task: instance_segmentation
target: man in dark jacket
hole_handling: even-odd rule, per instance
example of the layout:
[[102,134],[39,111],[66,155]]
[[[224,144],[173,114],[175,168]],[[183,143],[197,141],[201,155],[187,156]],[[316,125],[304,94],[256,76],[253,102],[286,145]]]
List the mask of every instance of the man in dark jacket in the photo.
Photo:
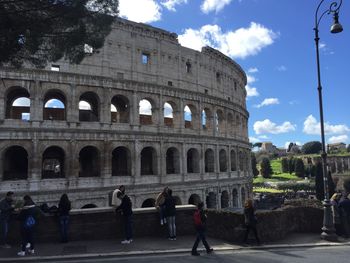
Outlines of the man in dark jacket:
[[130,199],[126,194],[122,192],[117,192],[117,197],[121,200],[121,204],[116,208],[116,213],[120,212],[121,211],[124,221],[126,239],[120,242],[123,244],[129,244],[133,241],[132,236],[132,213],[133,215],[132,208],[132,203]]
[[172,190],[168,188],[168,192],[164,202],[165,210],[165,214],[168,225],[168,232],[169,234],[168,239],[171,240],[176,240],[176,228],[175,219],[176,211],[175,200],[173,196],[172,195]]
[[0,244],[2,248],[10,248],[10,245],[7,244],[7,239],[9,223],[11,216],[12,212],[14,211],[13,198],[14,193],[10,191],[11,192],[7,192],[6,196],[0,203],[0,222],[1,244]]
[[[192,249],[192,253],[190,253],[194,256],[198,256],[201,255],[197,252],[197,248],[200,240],[201,241],[205,247],[208,254],[212,252],[213,250],[209,245],[206,240],[206,224],[207,216],[204,211],[203,208],[204,208],[204,204],[205,203],[201,202],[198,205],[198,209],[195,211],[194,216],[194,221],[197,234],[197,236],[194,244]],[[195,217],[199,217],[198,219]]]

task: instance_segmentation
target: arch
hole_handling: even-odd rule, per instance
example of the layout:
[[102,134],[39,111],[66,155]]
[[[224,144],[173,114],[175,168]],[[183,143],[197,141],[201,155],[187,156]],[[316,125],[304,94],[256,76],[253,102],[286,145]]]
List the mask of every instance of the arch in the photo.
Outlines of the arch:
[[239,204],[238,198],[238,194],[237,189],[233,189],[232,194],[232,202],[233,208],[237,208]]
[[215,120],[216,130],[217,131],[222,134],[225,132],[225,128],[224,117],[223,111],[220,109],[219,108],[216,112],[215,116]]
[[231,165],[231,171],[235,171],[237,170],[236,157],[236,152],[233,150],[232,149],[230,153]]
[[131,155],[129,149],[125,147],[120,146],[120,147],[115,148],[112,153],[112,176],[130,176],[131,174]]
[[164,114],[164,125],[169,127],[173,127],[174,125],[174,108],[171,102],[165,102],[164,105],[163,116]]
[[205,172],[207,173],[211,173],[215,171],[215,162],[214,151],[211,149],[207,149],[205,152]]
[[202,129],[205,130],[210,130],[212,126],[211,121],[212,118],[210,109],[206,108],[205,107],[202,111],[201,119]]
[[208,209],[215,209],[217,205],[216,196],[217,195],[213,192],[209,192],[206,198],[206,205]]
[[28,154],[26,150],[22,147],[20,146],[11,146],[5,150],[3,157],[3,180],[24,180],[28,178]]
[[228,190],[227,192],[226,190],[222,192],[221,195],[221,208],[228,208],[229,206],[229,197]]
[[191,129],[195,127],[195,119],[196,109],[193,105],[187,104],[189,105],[185,105],[184,110],[184,118],[185,128],[189,128]]
[[173,197],[175,201],[175,205],[182,205],[182,202],[180,197],[179,196],[175,196]]
[[100,121],[99,120],[99,100],[97,95],[93,92],[85,92],[80,96],[79,101],[79,121],[92,122]]
[[129,123],[130,107],[128,98],[124,97],[126,96],[119,95],[117,95],[113,97],[111,101],[111,122],[122,123]]
[[147,99],[141,99],[139,103],[139,120],[141,125],[151,125],[153,122],[152,118],[153,114],[153,109],[151,101]]
[[241,194],[242,206],[245,204],[246,198],[246,192],[244,188],[242,186],[241,190]]
[[5,115],[7,119],[11,119],[30,120],[30,96],[29,92],[25,89],[21,87],[12,87],[6,96],[6,110],[5,108],[6,113]]
[[193,148],[192,148],[188,150],[187,155],[187,173],[199,173],[199,154],[197,149]]
[[236,126],[236,130],[235,128],[236,132],[236,135],[241,135],[241,124],[239,115],[237,113],[236,118],[236,124],[235,122]]
[[180,172],[180,156],[179,151],[174,147],[172,147],[168,149],[166,153],[166,173],[169,174],[179,174]]
[[195,194],[191,194],[191,195],[188,201],[188,204],[196,205],[197,206],[201,201],[201,199],[199,195]]
[[81,177],[95,177],[99,176],[100,172],[100,156],[99,151],[96,147],[92,146],[87,146],[83,148],[82,148],[79,154],[79,162],[80,166],[79,175]]
[[81,207],[81,209],[82,209],[97,208],[98,206],[94,204],[90,204],[92,203],[88,204],[87,204]]
[[157,157],[156,150],[152,147],[145,147],[141,152],[141,175],[156,175],[157,173]]
[[54,178],[59,178],[64,177],[64,168],[65,154],[63,149],[57,146],[52,146],[47,148],[44,152],[42,156],[42,177],[43,179]]
[[239,153],[239,169],[240,171],[244,171],[244,154],[241,150]]
[[155,199],[151,198],[149,198],[144,201],[143,202],[141,207],[143,208],[150,207],[155,207]]
[[227,172],[227,160],[226,151],[223,149],[221,149],[219,153],[219,160],[220,172]]
[[61,91],[55,90],[50,90],[45,94],[44,98],[43,119],[46,120],[65,120],[66,118],[66,99],[64,95]]
[[228,113],[227,116],[227,131],[229,135],[230,133],[230,135],[234,134],[234,120],[233,115],[232,113]]

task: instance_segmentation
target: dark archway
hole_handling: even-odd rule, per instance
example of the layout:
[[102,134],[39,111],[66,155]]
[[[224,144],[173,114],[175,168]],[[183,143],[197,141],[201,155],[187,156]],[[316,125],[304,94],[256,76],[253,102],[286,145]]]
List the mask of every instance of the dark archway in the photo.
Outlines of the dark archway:
[[233,202],[232,200],[233,208],[237,208],[239,203],[238,200],[238,194],[237,189],[233,189],[232,194]]
[[66,99],[62,92],[54,90],[51,90],[46,93],[44,98],[43,119],[46,120],[65,120],[66,118]]
[[42,177],[43,179],[52,178],[60,178],[64,177],[64,166],[65,154],[63,150],[59,147],[55,146],[51,146],[44,151],[42,158]]
[[179,151],[174,147],[172,147],[168,149],[166,153],[166,170],[167,174],[176,174],[180,173],[180,156]]
[[187,155],[187,173],[199,173],[199,154],[197,150],[198,149],[192,148],[188,150]]
[[215,161],[214,152],[212,149],[207,149],[205,152],[205,171],[206,173],[210,173],[214,172],[215,165]]
[[112,155],[112,176],[130,176],[131,174],[131,155],[129,150],[125,147],[118,147],[113,150]]
[[125,97],[121,95],[116,95],[118,96],[114,96],[111,101],[111,122],[124,123],[129,123],[129,117],[130,111],[129,100]]
[[209,192],[206,198],[206,204],[208,209],[215,209],[217,204],[216,198],[216,194],[213,192]]
[[227,157],[226,152],[223,148],[221,151],[220,149],[219,156],[219,160],[220,172],[226,172],[227,170]]
[[99,101],[98,97],[95,93],[91,92],[86,92],[80,96],[79,103],[79,121],[90,122],[94,122],[99,121]]
[[229,195],[227,191],[223,191],[221,194],[221,207],[222,209],[230,207],[229,206]]
[[231,171],[237,171],[236,156],[236,152],[233,150],[232,149],[230,154],[231,162]]
[[146,199],[144,202],[143,202],[141,207],[143,208],[150,207],[155,207],[155,199],[151,198]]
[[100,172],[100,157],[99,152],[97,148],[92,146],[86,146],[80,151],[79,156],[80,169],[79,174],[80,177],[95,177],[99,176]]
[[196,194],[192,194],[189,199],[188,202],[190,204],[195,205],[197,206],[201,201],[201,200],[200,196]]
[[24,180],[28,178],[28,154],[26,150],[22,147],[20,146],[10,146],[5,152],[3,158],[3,168],[4,166],[3,180]]
[[156,150],[152,147],[145,147],[141,152],[141,175],[156,175],[157,173],[157,161]]

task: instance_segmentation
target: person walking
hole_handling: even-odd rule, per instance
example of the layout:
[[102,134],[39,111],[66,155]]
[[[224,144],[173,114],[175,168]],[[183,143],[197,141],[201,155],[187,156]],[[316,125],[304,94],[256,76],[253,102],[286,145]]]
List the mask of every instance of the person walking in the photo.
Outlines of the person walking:
[[126,239],[120,242],[123,244],[129,244],[133,241],[132,236],[132,213],[133,215],[132,208],[132,203],[129,197],[124,193],[120,191],[117,193],[117,197],[121,200],[121,204],[116,208],[116,213],[121,212],[123,217],[125,234]]
[[32,199],[29,195],[25,195],[23,198],[24,202],[24,205],[19,214],[18,217],[20,221],[20,230],[22,242],[21,243],[21,250],[22,251],[18,252],[18,256],[25,256],[26,254],[26,249],[28,249],[28,254],[34,254],[34,233],[35,227],[37,224],[38,217],[41,213],[40,209],[36,207]]
[[257,244],[260,245],[260,240],[258,236],[257,229],[256,224],[257,226],[257,218],[255,212],[254,206],[253,205],[253,201],[250,199],[248,199],[245,203],[244,210],[244,214],[245,224],[246,230],[244,239],[244,243],[247,243],[247,241],[250,230],[252,230],[255,236]]
[[0,247],[5,248],[11,248],[11,246],[7,243],[7,239],[9,228],[9,224],[11,217],[13,210],[14,212],[13,198],[14,192],[10,191],[8,191],[4,199],[0,201],[0,228],[1,234]]
[[341,198],[341,193],[334,193],[331,198],[330,201],[332,210],[333,222],[336,230],[336,234],[339,236],[341,236],[343,231],[342,232],[341,216],[339,206],[339,202]]
[[193,245],[191,254],[194,256],[199,256],[200,254],[197,250],[198,245],[201,240],[202,242],[205,247],[208,254],[213,252],[213,250],[209,245],[206,240],[206,226],[207,216],[204,211],[203,208],[204,208],[204,204],[203,202],[199,202],[196,210],[193,215],[194,224],[196,231],[196,239],[194,245]]
[[58,212],[60,227],[61,238],[61,242],[64,243],[68,242],[68,231],[69,219],[69,215],[71,208],[71,203],[67,195],[68,194],[62,194],[58,206]]
[[164,202],[165,210],[165,215],[168,226],[168,239],[171,240],[176,240],[176,226],[175,222],[176,210],[175,200],[173,196],[172,195],[172,190],[168,188],[167,195]]
[[167,187],[165,187],[161,193],[159,193],[156,199],[155,204],[156,209],[159,211],[160,219],[160,224],[162,225],[166,224],[165,208],[165,199],[166,199],[169,188]]
[[341,223],[343,231],[343,235],[345,238],[349,238],[350,236],[350,198],[349,200],[350,194],[346,195],[345,195],[343,199],[340,201],[338,206],[340,214]]

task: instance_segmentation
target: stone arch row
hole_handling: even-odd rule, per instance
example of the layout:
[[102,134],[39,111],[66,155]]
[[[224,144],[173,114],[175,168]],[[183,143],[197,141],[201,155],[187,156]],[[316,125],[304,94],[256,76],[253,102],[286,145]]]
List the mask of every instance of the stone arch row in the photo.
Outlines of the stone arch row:
[[[200,129],[221,134],[238,135],[247,134],[247,119],[243,114],[222,108],[218,108],[214,109],[212,105],[202,105],[201,107],[194,101],[183,101],[173,98],[163,98],[162,104],[155,98],[150,95],[139,96],[134,103],[130,103],[135,100],[127,94],[115,94],[108,103],[103,103],[97,93],[93,91],[86,91],[81,93],[76,106],[72,105],[67,98],[67,94],[63,90],[57,89],[49,89],[43,95],[42,109],[36,109],[36,111],[42,111],[42,119],[54,121],[66,120],[69,114],[70,108],[77,108],[79,112],[78,115],[78,121],[85,122],[91,122],[104,121],[112,123],[131,123],[143,125],[147,125],[158,124],[166,127],[190,129]],[[10,119],[20,119],[27,120],[31,119],[31,96],[28,90],[22,87],[11,87],[5,93],[5,118]],[[103,114],[104,118],[100,118]]]
[[[201,160],[198,148],[190,148],[185,152],[185,156],[181,156],[179,148],[173,146],[169,147],[164,151],[165,156],[161,156],[155,147],[149,146],[143,147],[139,152],[136,160],[132,159],[133,153],[127,146],[117,146],[111,152],[111,154],[105,154],[107,162],[110,162],[111,167],[110,172],[112,176],[128,176],[137,175],[135,169],[135,162],[137,162],[140,167],[138,175],[161,175],[163,172],[167,174],[196,173],[206,173],[240,171],[248,171],[249,156],[247,152],[243,150],[232,150],[228,153],[225,149],[220,149],[217,159],[215,152],[212,148],[207,148],[204,153],[204,160]],[[46,148],[39,155],[42,157],[37,160],[42,165],[37,167],[41,172],[41,179],[58,178],[63,178],[74,171],[67,168],[78,166],[78,177],[96,177],[101,176],[101,171],[104,164],[102,158],[103,152],[97,147],[92,145],[88,145],[81,148],[77,156],[68,156],[65,150],[59,146],[54,145]],[[2,154],[2,160],[1,164],[3,168],[2,180],[16,180],[27,179],[31,163],[28,151],[23,147],[16,144],[5,149]],[[162,173],[159,164],[164,161],[165,163],[165,169]],[[78,162],[71,165],[72,160]],[[204,165],[204,169],[199,168]]]

